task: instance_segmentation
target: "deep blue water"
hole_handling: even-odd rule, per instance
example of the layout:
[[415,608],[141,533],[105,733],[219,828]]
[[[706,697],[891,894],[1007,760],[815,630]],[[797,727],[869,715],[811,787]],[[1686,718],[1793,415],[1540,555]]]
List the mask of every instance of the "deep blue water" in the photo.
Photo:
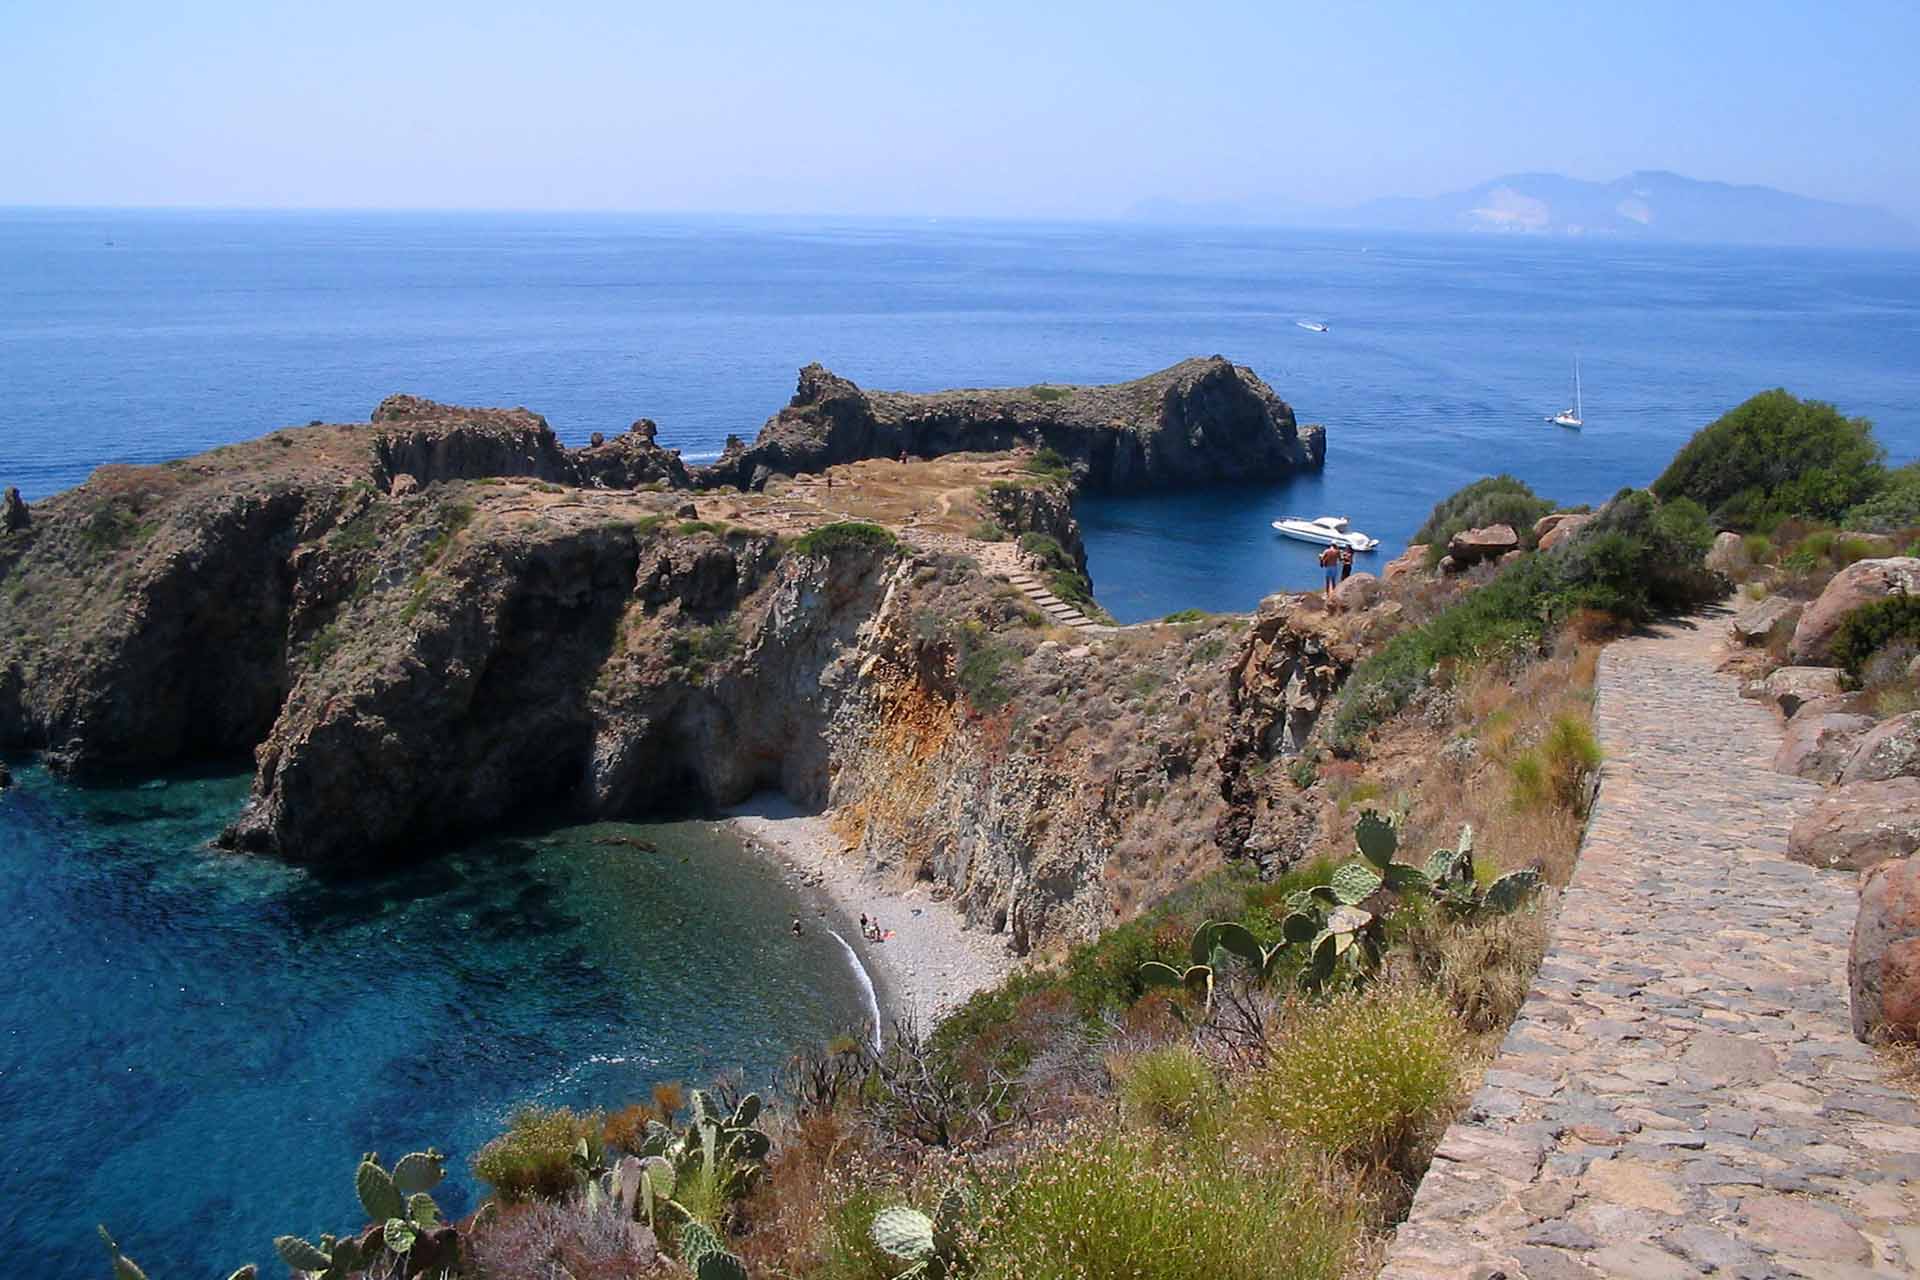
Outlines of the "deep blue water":
[[[1223,353],[1258,370],[1305,420],[1329,427],[1327,472],[1263,491],[1089,503],[1084,511],[1097,594],[1123,620],[1190,607],[1247,608],[1270,590],[1312,583],[1312,551],[1268,530],[1277,515],[1345,513],[1395,553],[1437,499],[1479,475],[1507,469],[1563,502],[1593,501],[1650,479],[1687,435],[1754,391],[1781,385],[1873,419],[1896,462],[1920,457],[1920,255],[1320,233],[1044,224],[666,219],[611,216],[0,212],[0,479],[33,497],[76,483],[101,460],[159,460],[311,419],[362,420],[391,391],[539,409],[570,442],[650,415],[690,457],[715,454],[728,431],[749,435],[791,394],[796,368],[815,359],[867,386],[908,389],[1124,379],[1194,354]],[[1582,354],[1587,429],[1572,433],[1541,421],[1567,403],[1574,352]],[[1329,322],[1325,335],[1298,328],[1303,316]]]
[[[390,392],[539,409],[570,443],[649,415],[691,458],[716,453],[728,431],[748,435],[791,394],[796,368],[815,359],[867,386],[905,389],[1120,379],[1215,351],[1252,366],[1330,440],[1325,474],[1245,489],[1082,503],[1098,596],[1125,621],[1191,607],[1245,609],[1273,590],[1313,583],[1312,551],[1270,533],[1275,516],[1345,513],[1395,553],[1437,499],[1475,477],[1504,469],[1569,503],[1649,481],[1685,436],[1752,392],[1779,384],[1873,419],[1895,462],[1920,455],[1920,255],[1100,226],[455,215],[305,215],[0,211],[0,479],[34,499],[79,482],[99,462],[161,460],[313,419],[361,420]],[[612,1104],[650,1083],[737,1064],[762,1074],[786,1047],[859,1015],[858,997],[830,938],[796,949],[775,925],[795,906],[777,880],[700,825],[653,828],[662,856],[594,843],[594,830],[531,830],[460,849],[410,871],[341,886],[201,847],[243,797],[242,778],[173,779],[163,788],[74,789],[32,770],[0,804],[0,1247],[20,1275],[100,1275],[91,1223],[104,1217],[155,1274],[224,1274],[278,1233],[350,1222],[349,1170],[357,1153],[438,1143],[459,1168],[517,1099]],[[1541,421],[1567,403],[1574,352],[1583,359],[1587,429],[1573,434]]]
[[[434,1144],[452,1156],[440,1203],[458,1213],[478,1202],[467,1161],[519,1101],[600,1107],[643,1098],[655,1080],[701,1082],[736,1066],[761,1084],[795,1044],[823,1039],[864,1018],[865,1003],[841,946],[817,927],[797,940],[784,928],[789,913],[810,913],[770,870],[704,823],[526,829],[456,850],[407,870],[330,884],[268,861],[213,852],[204,845],[247,792],[244,776],[177,777],[121,787],[75,788],[30,767],[0,800],[0,1238],[10,1275],[47,1280],[105,1275],[94,1223],[105,1220],[151,1275],[221,1276],[249,1259],[275,1275],[271,1236],[358,1226],[350,1174],[361,1151],[397,1155]],[[595,842],[609,835],[644,836],[659,852]]]

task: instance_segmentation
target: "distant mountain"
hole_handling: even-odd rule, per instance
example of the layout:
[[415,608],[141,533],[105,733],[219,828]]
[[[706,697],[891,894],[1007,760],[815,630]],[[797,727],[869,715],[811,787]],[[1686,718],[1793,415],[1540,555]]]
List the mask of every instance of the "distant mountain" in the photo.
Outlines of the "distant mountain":
[[1378,199],[1352,208],[1309,211],[1293,208],[1263,211],[1252,205],[1183,206],[1171,201],[1151,201],[1135,207],[1134,216],[1169,222],[1218,221],[1432,232],[1459,232],[1729,243],[1837,246],[1920,246],[1920,229],[1882,209],[1813,199],[1770,188],[1696,180],[1666,171],[1642,171],[1602,184],[1551,174],[1515,174],[1492,179],[1466,191],[1429,198],[1399,197]]

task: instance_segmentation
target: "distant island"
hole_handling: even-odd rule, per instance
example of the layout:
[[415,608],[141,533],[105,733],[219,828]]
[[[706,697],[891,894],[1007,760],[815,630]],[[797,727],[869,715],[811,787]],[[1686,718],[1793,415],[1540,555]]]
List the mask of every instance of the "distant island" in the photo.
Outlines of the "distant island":
[[1129,213],[1134,219],[1166,223],[1312,226],[1341,229],[1447,233],[1451,232],[1658,241],[1846,247],[1920,247],[1920,228],[1879,208],[1820,200],[1766,187],[1697,180],[1667,171],[1638,171],[1610,182],[1591,182],[1548,173],[1513,174],[1494,178],[1464,191],[1432,197],[1387,197],[1342,209],[1216,201],[1190,203],[1156,198],[1136,204]]

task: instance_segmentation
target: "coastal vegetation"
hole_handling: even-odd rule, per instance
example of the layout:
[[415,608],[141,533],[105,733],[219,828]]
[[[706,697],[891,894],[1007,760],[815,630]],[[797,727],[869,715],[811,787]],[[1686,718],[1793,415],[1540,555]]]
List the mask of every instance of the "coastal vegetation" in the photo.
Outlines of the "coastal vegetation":
[[1538,542],[1532,528],[1540,518],[1557,509],[1553,503],[1534,494],[1530,487],[1511,476],[1502,474],[1475,481],[1439,502],[1411,540],[1428,548],[1428,564],[1435,565],[1446,553],[1448,542],[1457,534],[1470,529],[1504,524],[1514,529],[1524,548],[1531,549]]
[[1650,488],[1662,500],[1688,498],[1702,505],[1720,527],[1765,531],[1789,518],[1840,521],[1857,506],[1871,502],[1891,481],[1883,465],[1884,454],[1865,418],[1846,418],[1830,403],[1799,398],[1779,388],[1753,396],[1689,439]]

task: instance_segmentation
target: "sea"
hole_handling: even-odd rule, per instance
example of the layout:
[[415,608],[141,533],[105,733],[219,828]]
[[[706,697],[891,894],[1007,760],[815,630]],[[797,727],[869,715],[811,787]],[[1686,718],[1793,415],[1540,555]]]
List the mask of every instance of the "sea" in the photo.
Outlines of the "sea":
[[[867,387],[909,390],[1125,380],[1195,355],[1222,354],[1253,369],[1328,440],[1325,472],[1224,489],[1080,501],[1096,596],[1122,622],[1193,608],[1244,611],[1272,592],[1314,584],[1313,550],[1269,529],[1280,516],[1341,515],[1382,542],[1363,570],[1397,553],[1437,500],[1475,478],[1504,471],[1569,505],[1649,482],[1688,435],[1758,390],[1781,386],[1871,420],[1894,463],[1920,458],[1920,255],[1111,224],[526,215],[0,210],[0,481],[34,500],[78,483],[103,462],[157,462],[310,420],[361,421],[391,393],[539,410],[569,444],[648,416],[691,461],[716,456],[728,433],[751,437],[814,360]],[[350,1172],[359,1153],[436,1146],[450,1155],[447,1209],[476,1203],[470,1157],[518,1104],[618,1106],[660,1080],[696,1081],[730,1067],[763,1081],[792,1047],[852,1026],[869,1008],[861,976],[832,937],[784,932],[805,905],[774,871],[706,822],[584,828],[539,821],[375,875],[335,881],[205,847],[246,793],[236,768],[77,785],[15,760],[20,785],[0,798],[0,1244],[12,1273],[62,1279],[103,1273],[92,1224],[104,1220],[153,1274],[218,1274],[269,1255],[272,1235],[356,1226]],[[1576,359],[1586,427],[1569,431],[1545,420],[1572,402]]]

